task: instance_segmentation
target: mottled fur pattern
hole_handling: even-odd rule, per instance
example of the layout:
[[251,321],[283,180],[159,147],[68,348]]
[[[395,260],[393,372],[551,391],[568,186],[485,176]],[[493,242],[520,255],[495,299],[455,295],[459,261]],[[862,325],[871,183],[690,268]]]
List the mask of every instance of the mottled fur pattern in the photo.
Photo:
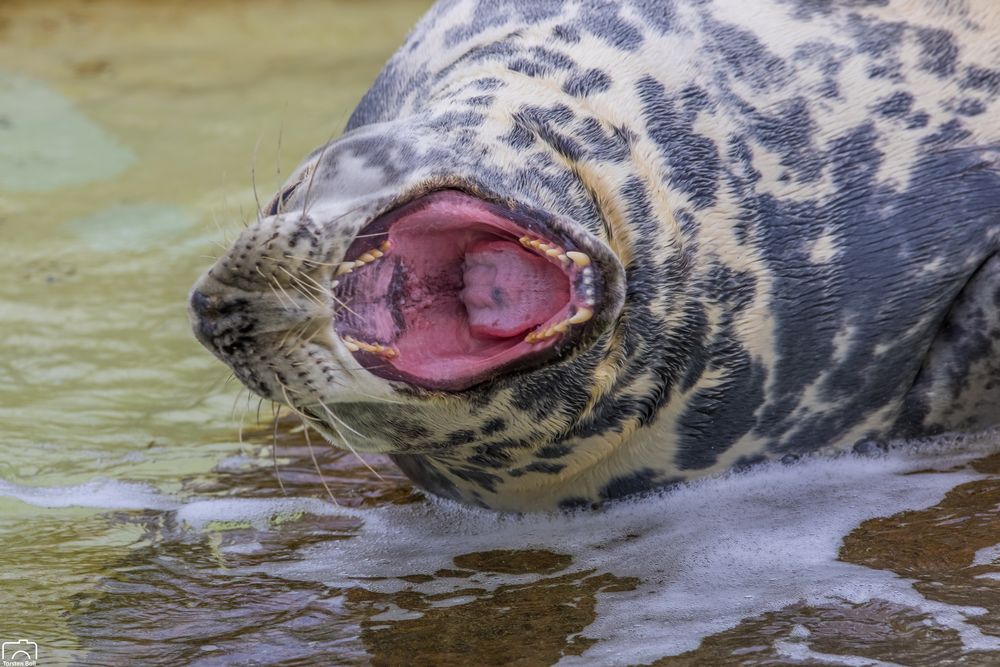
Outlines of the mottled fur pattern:
[[[265,213],[199,283],[192,304],[199,336],[252,390],[293,406],[333,438],[360,450],[389,452],[415,481],[436,494],[499,509],[528,510],[587,505],[756,462],[864,440],[983,428],[1000,421],[1000,8],[993,0],[626,0],[444,0],[421,21],[354,112],[344,136],[308,157]],[[333,311],[332,270],[360,229],[375,217],[417,195],[450,186],[575,227],[593,248],[609,247],[620,264],[602,267],[610,289],[595,336],[542,368],[506,375],[459,393],[432,392],[378,378],[359,367],[332,329]]]

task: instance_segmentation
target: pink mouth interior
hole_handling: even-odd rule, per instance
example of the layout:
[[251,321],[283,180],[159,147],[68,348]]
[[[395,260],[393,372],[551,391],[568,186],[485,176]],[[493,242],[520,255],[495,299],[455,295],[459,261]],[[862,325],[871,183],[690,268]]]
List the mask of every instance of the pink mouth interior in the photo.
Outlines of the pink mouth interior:
[[[524,340],[532,331],[541,331],[572,316],[576,311],[574,282],[580,270],[572,262],[523,245],[519,240],[526,236],[556,245],[538,234],[496,212],[496,208],[463,193],[446,191],[426,196],[370,224],[347,252],[349,262],[389,240],[384,256],[338,277],[337,298],[346,305],[338,311],[336,327],[339,334],[393,351],[389,354],[362,350],[354,353],[372,372],[386,377],[401,378],[429,388],[460,390],[485,379],[501,370],[539,357],[566,336],[565,332],[531,342]],[[381,228],[372,235],[365,232]]]

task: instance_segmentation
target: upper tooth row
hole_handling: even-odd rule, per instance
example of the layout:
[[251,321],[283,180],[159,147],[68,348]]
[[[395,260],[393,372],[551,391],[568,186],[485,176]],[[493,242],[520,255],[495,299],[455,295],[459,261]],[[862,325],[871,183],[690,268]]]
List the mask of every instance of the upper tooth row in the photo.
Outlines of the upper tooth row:
[[380,258],[391,249],[392,245],[391,241],[386,240],[376,249],[369,250],[361,255],[354,261],[347,261],[340,263],[335,273],[335,276],[340,276],[350,272],[354,269],[375,261]]
[[519,238],[519,242],[524,246],[535,250],[540,253],[550,257],[555,257],[566,264],[571,261],[578,267],[583,268],[589,266],[591,262],[590,258],[586,254],[576,251],[565,251],[561,248],[557,246],[525,235]]

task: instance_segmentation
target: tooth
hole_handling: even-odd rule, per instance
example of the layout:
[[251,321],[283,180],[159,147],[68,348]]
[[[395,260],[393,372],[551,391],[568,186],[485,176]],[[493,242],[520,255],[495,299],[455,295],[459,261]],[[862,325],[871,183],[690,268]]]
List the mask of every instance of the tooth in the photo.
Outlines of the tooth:
[[561,255],[562,251],[558,248],[551,248],[547,250],[546,251],[546,255],[551,257],[555,257]]
[[373,262],[377,258],[369,252],[367,252],[358,257],[358,261],[365,263]]
[[390,240],[386,240],[380,245],[379,250],[380,250],[384,253],[388,252],[392,247],[392,243]]
[[371,255],[375,258],[381,258],[384,254],[381,250],[377,249],[373,249],[367,253]]
[[339,276],[343,275],[352,271],[354,267],[354,262],[342,262],[338,267],[335,273],[335,276]]
[[582,307],[577,309],[575,314],[567,320],[571,324],[581,324],[591,319],[593,315],[593,311],[588,308]]
[[564,254],[570,259],[579,267],[583,268],[588,266],[592,263],[590,259],[586,254],[576,251],[569,251]]
[[365,351],[379,356],[383,356],[391,359],[399,356],[398,350],[393,347],[385,346],[378,344],[373,344],[360,341],[351,337],[345,336],[342,340],[347,348],[352,352]]

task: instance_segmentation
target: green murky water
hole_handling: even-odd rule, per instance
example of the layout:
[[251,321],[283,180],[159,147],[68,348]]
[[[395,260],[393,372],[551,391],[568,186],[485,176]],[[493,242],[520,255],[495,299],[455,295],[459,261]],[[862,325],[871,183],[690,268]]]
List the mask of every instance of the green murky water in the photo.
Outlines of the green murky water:
[[651,664],[1000,664],[1000,466],[995,435],[978,439],[973,456],[812,463],[708,483],[662,499],[588,516],[515,519],[430,503],[382,459],[358,460],[322,446],[315,451],[322,478],[300,431],[242,392],[190,335],[184,304],[190,284],[255,209],[250,170],[265,198],[301,156],[336,132],[385,59],[429,2],[388,1],[184,2],[59,1],[0,4],[0,508],[0,640],[37,643],[40,664]]

